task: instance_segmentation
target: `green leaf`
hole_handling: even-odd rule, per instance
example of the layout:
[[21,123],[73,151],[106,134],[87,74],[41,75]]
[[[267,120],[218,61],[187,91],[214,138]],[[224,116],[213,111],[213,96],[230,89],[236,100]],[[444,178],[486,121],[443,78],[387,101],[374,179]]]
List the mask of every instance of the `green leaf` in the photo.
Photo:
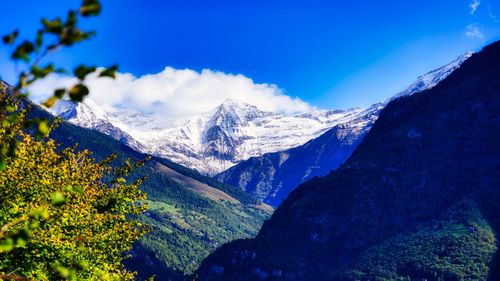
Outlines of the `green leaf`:
[[60,206],[65,204],[67,200],[65,196],[60,192],[54,192],[51,196],[51,204],[54,206]]
[[4,44],[12,45],[19,34],[18,30],[13,31],[13,32],[2,37],[2,40]]
[[98,15],[100,12],[102,8],[98,0],[84,0],[80,8],[80,14],[85,17],[94,16]]
[[65,267],[58,265],[56,266],[55,267],[57,271],[61,276],[61,277],[66,278],[70,277],[70,273],[71,273],[69,269]]
[[62,74],[68,74],[69,72],[63,68],[58,68],[54,70],[55,73]]
[[60,18],[57,18],[53,20],[49,20],[44,18],[41,20],[44,27],[45,32],[58,35],[62,33],[64,28],[62,22]]
[[22,238],[18,238],[16,241],[16,247],[20,247],[22,248],[26,247],[27,243],[27,241],[26,240]]
[[84,80],[87,75],[93,72],[95,72],[96,68],[96,67],[91,66],[79,65],[78,67],[74,69],[74,75],[80,80]]
[[11,124],[14,124],[18,122],[19,118],[19,114],[18,113],[14,113],[10,115],[5,119]]
[[36,47],[36,51],[39,52],[43,42],[43,30],[38,30],[37,35],[35,42]]
[[84,190],[82,186],[75,186],[74,189],[74,191],[80,194],[83,194],[84,192]]
[[74,86],[69,90],[69,95],[72,101],[81,102],[85,96],[86,96],[89,94],[89,90],[88,89],[85,85],[81,84],[78,84]]
[[40,207],[36,209],[35,209],[30,212],[30,217],[36,218],[40,218],[47,219],[49,217],[49,213],[47,209],[48,208]]
[[66,89],[62,88],[60,89],[56,89],[51,97],[46,100],[46,101],[42,103],[45,107],[50,108],[54,106],[57,101],[63,98],[66,92]]
[[78,264],[81,268],[88,268],[90,265],[87,261],[83,260],[81,261],[79,261]]
[[40,223],[37,221],[33,221],[29,223],[27,227],[31,230],[35,230],[39,228],[40,227]]
[[55,69],[53,64],[49,64],[49,65],[43,68],[39,68],[38,66],[34,65],[31,70],[31,74],[37,79],[43,78],[54,71],[54,69]]
[[116,77],[116,72],[118,68],[118,66],[116,65],[114,65],[110,67],[101,71],[99,75],[99,77],[109,77],[113,79],[117,78]]
[[53,96],[51,97],[41,104],[44,106],[48,108],[50,108],[54,106],[58,99],[57,97]]
[[34,45],[30,42],[29,41],[25,41],[17,47],[12,55],[12,58],[15,59],[22,59],[26,61],[29,61],[29,56],[35,49]]
[[12,251],[10,250],[14,249],[15,244],[13,239],[11,238],[6,238],[6,239],[0,242],[0,253],[5,252]]
[[7,105],[5,109],[6,109],[7,112],[13,112],[17,111],[18,108],[17,104],[12,104],[14,105]]
[[[60,35],[60,41],[58,45],[54,45],[53,48],[55,48],[61,45],[71,46],[74,44],[90,38],[96,33],[91,31],[89,32],[83,32],[76,28],[75,29],[71,29]],[[52,49],[52,46],[48,47]]]
[[68,12],[68,17],[65,24],[66,27],[74,28],[76,26],[77,20],[77,15],[75,11],[73,10],[72,10]]
[[0,156],[0,171],[1,171],[5,170],[7,166],[6,164],[6,160],[4,156]]
[[64,94],[66,93],[66,89],[62,88],[60,89],[56,89],[54,92],[53,96],[59,99],[63,98]]
[[49,124],[47,120],[43,120],[39,122],[38,127],[38,132],[43,136],[48,136],[49,132],[50,132],[50,128]]

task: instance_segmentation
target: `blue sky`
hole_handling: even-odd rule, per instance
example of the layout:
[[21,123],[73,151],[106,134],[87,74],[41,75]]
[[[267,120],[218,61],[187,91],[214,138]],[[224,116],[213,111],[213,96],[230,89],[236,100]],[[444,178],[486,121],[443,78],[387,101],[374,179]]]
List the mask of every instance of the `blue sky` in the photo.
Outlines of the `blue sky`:
[[[368,105],[391,96],[414,80],[417,76],[444,64],[469,50],[477,50],[489,42],[500,38],[500,0],[466,0],[372,1],[364,0],[342,1],[285,1],[255,0],[251,1],[129,0],[103,0],[104,7],[102,15],[85,23],[87,27],[97,29],[97,35],[93,40],[54,55],[51,59],[70,67],[83,61],[103,66],[119,63],[120,70],[137,76],[160,72],[167,66],[177,69],[191,69],[197,71],[208,69],[234,74],[242,74],[257,83],[276,84],[285,94],[322,108],[343,108]],[[0,31],[5,34],[18,27],[26,35],[33,35],[40,17],[64,15],[67,9],[78,5],[80,1],[34,0],[23,1],[22,9],[18,1],[5,0],[2,4],[3,15]],[[0,50],[0,72],[7,81],[12,78],[12,66],[6,62],[7,49],[3,46]]]

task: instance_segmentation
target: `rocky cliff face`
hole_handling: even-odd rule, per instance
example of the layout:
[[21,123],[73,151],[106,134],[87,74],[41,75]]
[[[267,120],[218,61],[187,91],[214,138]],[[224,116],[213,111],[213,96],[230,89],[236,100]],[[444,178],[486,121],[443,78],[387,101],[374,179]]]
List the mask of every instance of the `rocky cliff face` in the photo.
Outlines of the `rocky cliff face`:
[[496,42],[464,62],[462,66],[433,88],[419,94],[396,99],[389,103],[364,139],[351,156],[340,168],[323,178],[313,179],[294,190],[265,224],[255,239],[242,240],[227,244],[206,259],[198,271],[199,280],[467,280],[499,280],[500,257],[497,251],[500,226],[500,118],[500,42]]
[[473,54],[466,53],[450,63],[444,66],[418,77],[416,81],[392,98],[384,102],[375,104],[364,110],[360,110],[337,120],[337,124],[319,137],[308,142],[301,146],[286,150],[273,153],[269,153],[243,161],[216,176],[219,180],[241,188],[254,195],[263,201],[277,207],[296,186],[315,176],[324,176],[344,163],[370,129],[382,110],[390,100],[400,97],[414,94],[433,87],[453,72],[466,60]]

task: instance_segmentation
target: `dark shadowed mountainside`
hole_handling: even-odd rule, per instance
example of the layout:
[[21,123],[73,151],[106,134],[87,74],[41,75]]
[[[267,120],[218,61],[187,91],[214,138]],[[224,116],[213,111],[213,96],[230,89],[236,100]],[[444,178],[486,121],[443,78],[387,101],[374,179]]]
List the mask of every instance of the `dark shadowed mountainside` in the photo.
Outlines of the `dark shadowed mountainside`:
[[383,111],[371,130],[351,156],[340,168],[323,178],[317,178],[303,184],[293,191],[265,224],[255,239],[240,240],[224,245],[206,259],[197,272],[199,280],[430,280],[500,280],[499,268],[498,237],[500,230],[500,125],[500,41],[486,47],[463,63],[461,67],[436,86],[419,94],[392,100]]

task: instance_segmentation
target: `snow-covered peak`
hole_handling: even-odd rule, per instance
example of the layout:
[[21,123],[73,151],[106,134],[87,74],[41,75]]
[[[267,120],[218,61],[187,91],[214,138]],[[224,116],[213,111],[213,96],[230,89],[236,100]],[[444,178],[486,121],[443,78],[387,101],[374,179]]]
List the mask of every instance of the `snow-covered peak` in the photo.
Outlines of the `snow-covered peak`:
[[246,103],[244,103],[231,98],[226,98],[217,108],[223,107],[227,108],[238,107],[244,105],[249,105]]
[[106,112],[93,101],[89,97],[83,102],[76,103],[70,100],[61,100],[56,103],[50,110],[51,113],[64,119],[71,122],[79,124],[81,126],[87,127],[94,124],[104,121],[109,121]]
[[244,102],[240,102],[232,99],[226,99],[223,103],[216,107],[214,111],[214,115],[226,115],[224,114],[234,115],[240,117],[250,117],[257,115],[259,116],[264,115],[270,115],[274,113],[262,111],[255,106]]
[[98,106],[94,101],[88,98],[83,102],[76,103],[70,100],[60,100],[51,108],[49,110],[53,115],[58,116],[69,122],[79,126],[95,130],[110,136],[138,150],[143,150],[144,146],[133,138],[126,130],[121,130],[125,126],[117,120],[113,120],[102,107]]
[[433,87],[443,80],[448,76],[454,71],[459,68],[461,64],[473,55],[473,52],[468,52],[460,56],[450,63],[427,73],[418,77],[416,81],[399,93],[391,99],[397,98],[408,95],[410,95],[429,89]]
[[229,99],[226,100],[214,110],[216,111],[211,115],[210,120],[211,126],[221,126],[226,128],[233,127],[246,124],[251,121],[255,119],[273,115],[273,113],[259,110],[256,106],[245,103],[239,102]]

